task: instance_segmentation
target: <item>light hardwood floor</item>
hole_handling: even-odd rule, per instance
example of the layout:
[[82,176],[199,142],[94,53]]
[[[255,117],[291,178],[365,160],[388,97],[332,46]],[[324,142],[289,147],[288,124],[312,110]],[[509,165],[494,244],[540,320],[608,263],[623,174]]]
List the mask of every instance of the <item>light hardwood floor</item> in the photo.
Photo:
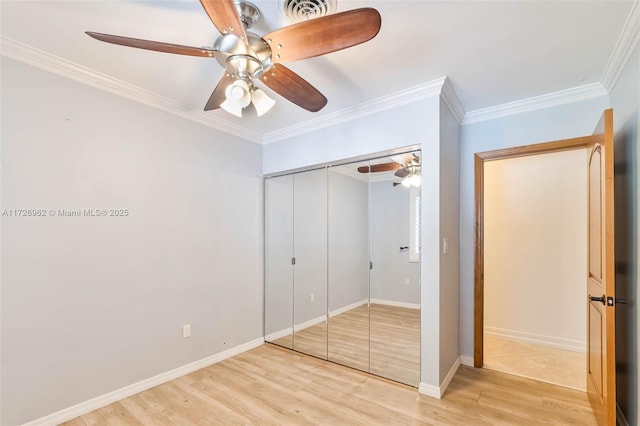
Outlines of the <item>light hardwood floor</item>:
[[579,390],[586,391],[586,354],[506,339],[495,335],[484,334],[484,367],[493,370],[517,375]]
[[287,336],[280,338],[273,343],[311,355],[382,376],[394,380],[417,387],[419,383],[420,373],[420,310],[377,304],[365,304],[330,318],[328,324],[323,322],[296,332],[293,337]]
[[89,413],[64,424],[74,426],[107,425],[229,425],[233,424],[338,425],[402,425],[411,424],[440,425],[578,425],[587,426],[596,424],[585,393],[487,370],[461,367],[442,400],[420,395],[414,388],[272,345],[267,344],[257,348]]

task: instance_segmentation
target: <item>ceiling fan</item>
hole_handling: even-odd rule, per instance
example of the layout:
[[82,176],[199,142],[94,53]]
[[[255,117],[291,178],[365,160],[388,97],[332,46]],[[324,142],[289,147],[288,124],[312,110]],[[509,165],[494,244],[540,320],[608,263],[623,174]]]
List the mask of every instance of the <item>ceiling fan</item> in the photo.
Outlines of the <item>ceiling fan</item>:
[[418,187],[421,183],[421,164],[419,154],[413,153],[411,157],[407,158],[406,156],[391,157],[392,161],[390,162],[365,166],[361,166],[357,169],[359,173],[374,173],[395,171],[394,176],[404,179],[401,183],[395,183],[392,185],[396,186],[401,184],[407,187]]
[[261,37],[248,31],[260,17],[260,12],[256,6],[246,1],[236,3],[232,0],[199,0],[216,28],[221,34],[211,47],[193,47],[92,32],[85,33],[100,41],[126,46],[162,52],[211,58],[215,58],[224,68],[225,72],[206,104],[205,111],[221,108],[241,118],[243,109],[252,102],[259,117],[268,111],[276,102],[254,85],[257,80],[293,103],[311,112],[317,112],[327,104],[327,98],[313,86],[281,63],[319,56],[366,42],[376,36],[381,26],[381,17],[378,11],[372,8],[362,8],[317,18],[278,29]]

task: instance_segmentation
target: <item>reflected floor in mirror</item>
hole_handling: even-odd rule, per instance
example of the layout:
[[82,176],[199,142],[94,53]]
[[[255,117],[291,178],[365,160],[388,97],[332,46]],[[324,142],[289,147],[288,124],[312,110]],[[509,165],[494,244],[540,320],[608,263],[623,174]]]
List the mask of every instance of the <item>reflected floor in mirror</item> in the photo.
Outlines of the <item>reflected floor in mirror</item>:
[[[379,304],[371,304],[370,313],[367,305],[365,304],[330,318],[328,330],[329,342],[328,359],[332,361],[417,387],[420,379],[420,310]],[[295,350],[324,358],[326,354],[327,342],[327,325],[323,322],[295,332],[293,345]],[[291,347],[291,336],[287,336],[271,342],[285,347]],[[367,321],[370,317],[370,327]],[[370,359],[368,353],[370,347]]]
[[404,383],[417,387],[420,381],[420,310],[379,304],[371,304],[370,320],[371,346],[370,372]]
[[315,325],[294,331],[293,344],[293,349],[300,352],[325,359],[327,358],[327,325],[325,320],[321,320],[323,321]]
[[335,316],[331,316],[329,321],[329,360],[337,363],[355,368],[364,371],[369,371],[369,310],[366,302],[360,306]]

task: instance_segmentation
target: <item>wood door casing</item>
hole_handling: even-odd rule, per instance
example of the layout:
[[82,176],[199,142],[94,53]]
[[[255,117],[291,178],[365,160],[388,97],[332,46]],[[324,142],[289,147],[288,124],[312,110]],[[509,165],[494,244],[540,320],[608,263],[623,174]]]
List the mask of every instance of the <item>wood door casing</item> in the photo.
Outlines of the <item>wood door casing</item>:
[[483,357],[484,346],[483,341],[484,319],[484,165],[486,161],[498,160],[584,148],[602,141],[602,135],[590,135],[582,137],[561,140],[484,152],[475,154],[475,243],[474,270],[474,367],[481,368],[484,362]]
[[[610,109],[605,111],[594,133],[601,136],[601,143],[590,144],[591,152],[588,165],[588,192],[589,196],[588,219],[588,237],[587,303],[588,321],[587,392],[599,424],[612,426],[616,425],[615,386],[615,301],[614,222],[613,111]],[[605,302],[589,299],[592,297],[602,297]]]

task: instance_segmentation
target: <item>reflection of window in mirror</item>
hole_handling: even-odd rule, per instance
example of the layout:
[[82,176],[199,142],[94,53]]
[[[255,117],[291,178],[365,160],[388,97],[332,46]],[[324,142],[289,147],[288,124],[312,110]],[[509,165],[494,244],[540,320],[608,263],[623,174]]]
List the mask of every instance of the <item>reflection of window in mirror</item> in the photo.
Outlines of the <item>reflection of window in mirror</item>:
[[409,249],[410,249],[409,258],[409,262],[420,262],[420,218],[421,214],[420,192],[420,188],[411,187],[409,192],[410,202],[410,235],[409,242],[410,240]]

